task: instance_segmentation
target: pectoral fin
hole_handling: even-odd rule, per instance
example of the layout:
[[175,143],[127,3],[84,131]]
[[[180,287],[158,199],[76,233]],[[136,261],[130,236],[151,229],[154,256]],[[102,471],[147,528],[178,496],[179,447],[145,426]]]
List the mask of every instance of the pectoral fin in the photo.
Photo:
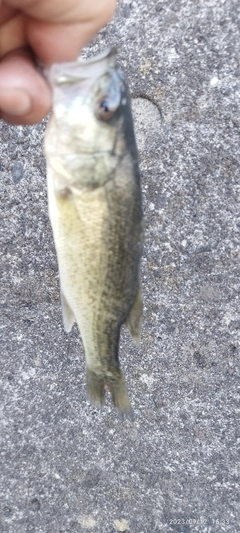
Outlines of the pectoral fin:
[[132,336],[135,343],[139,345],[141,333],[142,319],[142,293],[141,286],[139,283],[139,287],[135,301],[131,309],[126,321],[126,325],[130,332]]
[[68,333],[70,332],[75,321],[75,316],[70,306],[69,305],[67,300],[61,288],[61,294],[60,292],[61,298],[62,310],[63,322],[65,331]]

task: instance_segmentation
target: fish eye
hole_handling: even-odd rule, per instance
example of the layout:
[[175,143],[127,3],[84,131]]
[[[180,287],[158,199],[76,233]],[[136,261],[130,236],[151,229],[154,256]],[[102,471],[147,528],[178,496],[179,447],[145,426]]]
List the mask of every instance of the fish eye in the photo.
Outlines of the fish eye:
[[95,110],[95,114],[98,119],[105,121],[107,121],[112,118],[116,110],[116,108],[112,106],[111,105],[109,100],[106,96],[99,101],[98,102]]
[[109,109],[107,100],[105,100],[101,102],[100,107],[104,109],[104,112],[109,112]]

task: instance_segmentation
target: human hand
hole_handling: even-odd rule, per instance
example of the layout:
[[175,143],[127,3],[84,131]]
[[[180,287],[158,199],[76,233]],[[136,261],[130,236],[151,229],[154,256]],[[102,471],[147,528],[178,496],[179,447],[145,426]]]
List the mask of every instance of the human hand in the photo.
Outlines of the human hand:
[[37,69],[35,58],[39,59],[43,64],[48,65],[58,62],[74,61],[82,49],[102,27],[104,27],[114,14],[116,0],[98,0],[94,2],[86,0],[38,0],[0,0],[0,117],[11,124],[32,124],[37,122],[45,116],[51,108],[51,91],[46,81]]

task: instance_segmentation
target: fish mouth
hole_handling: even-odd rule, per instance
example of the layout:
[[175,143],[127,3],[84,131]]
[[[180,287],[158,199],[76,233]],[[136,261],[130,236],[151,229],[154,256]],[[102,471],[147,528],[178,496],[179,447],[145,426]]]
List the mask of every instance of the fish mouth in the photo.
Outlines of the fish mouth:
[[72,83],[86,79],[93,78],[95,79],[108,71],[108,69],[116,67],[117,47],[112,47],[105,50],[96,56],[85,60],[80,57],[76,60],[78,61],[54,64],[50,67],[44,69],[44,76],[48,79],[52,86],[56,85],[60,85],[68,83]]

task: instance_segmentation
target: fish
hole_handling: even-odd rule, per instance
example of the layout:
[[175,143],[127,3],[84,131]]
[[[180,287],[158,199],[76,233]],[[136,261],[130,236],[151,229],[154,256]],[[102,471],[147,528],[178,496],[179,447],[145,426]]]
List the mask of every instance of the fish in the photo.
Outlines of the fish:
[[132,409],[124,376],[120,368],[119,355],[119,343],[121,327],[125,323],[135,342],[139,344],[142,324],[142,295],[140,270],[143,245],[143,216],[140,177],[129,91],[124,75],[118,66],[116,49],[109,49],[88,60],[79,59],[74,62],[53,65],[47,69],[46,76],[52,88],[53,98],[53,111],[47,126],[44,143],[47,166],[48,199],[49,213],[57,255],[60,281],[62,313],[65,331],[70,332],[74,323],[77,323],[82,338],[86,359],[87,393],[92,404],[102,406],[105,402],[105,392],[110,391],[114,405],[120,413],[130,413]]

